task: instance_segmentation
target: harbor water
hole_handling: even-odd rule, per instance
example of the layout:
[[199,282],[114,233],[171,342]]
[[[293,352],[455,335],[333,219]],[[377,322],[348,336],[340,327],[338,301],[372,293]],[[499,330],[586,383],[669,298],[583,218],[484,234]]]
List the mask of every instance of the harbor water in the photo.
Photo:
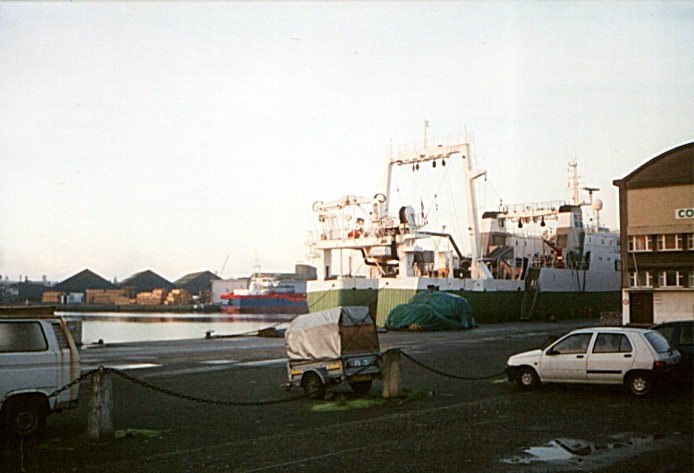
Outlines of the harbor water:
[[263,329],[274,328],[281,329],[286,327],[294,316],[290,315],[255,315],[249,316],[237,315],[209,314],[159,313],[153,314],[120,312],[116,313],[94,313],[58,312],[58,315],[64,316],[70,325],[76,342],[86,345],[100,343],[124,343],[177,340],[203,338],[213,336],[252,335]]

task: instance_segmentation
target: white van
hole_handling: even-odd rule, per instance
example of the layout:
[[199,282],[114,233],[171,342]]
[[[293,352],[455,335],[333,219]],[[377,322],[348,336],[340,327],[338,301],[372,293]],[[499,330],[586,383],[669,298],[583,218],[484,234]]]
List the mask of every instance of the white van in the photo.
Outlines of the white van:
[[41,433],[45,425],[48,414],[68,408],[73,408],[77,405],[79,385],[75,385],[52,397],[51,394],[67,385],[80,376],[80,363],[78,351],[64,319],[53,314],[53,308],[8,307],[0,309],[0,426],[3,436],[27,438]]

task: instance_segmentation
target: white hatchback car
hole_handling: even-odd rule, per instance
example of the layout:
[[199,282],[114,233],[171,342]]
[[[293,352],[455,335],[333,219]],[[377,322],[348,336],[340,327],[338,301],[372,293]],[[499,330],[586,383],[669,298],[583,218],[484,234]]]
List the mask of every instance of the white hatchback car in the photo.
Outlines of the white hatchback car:
[[521,388],[527,390],[535,389],[543,383],[567,383],[627,385],[635,395],[642,396],[649,394],[653,386],[668,379],[681,358],[680,352],[671,348],[664,336],[652,330],[615,327],[601,327],[575,330],[559,339],[548,347],[518,354],[511,356],[507,362],[506,371],[509,381],[516,381]]

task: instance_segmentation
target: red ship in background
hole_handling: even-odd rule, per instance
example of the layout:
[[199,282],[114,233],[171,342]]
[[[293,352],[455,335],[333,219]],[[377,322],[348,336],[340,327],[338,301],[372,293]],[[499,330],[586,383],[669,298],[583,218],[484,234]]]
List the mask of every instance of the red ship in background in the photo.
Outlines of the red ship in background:
[[275,277],[263,275],[257,270],[251,278],[248,289],[238,289],[220,296],[226,303],[220,306],[224,313],[236,314],[301,314],[309,312],[305,293],[296,293],[294,286],[281,284]]

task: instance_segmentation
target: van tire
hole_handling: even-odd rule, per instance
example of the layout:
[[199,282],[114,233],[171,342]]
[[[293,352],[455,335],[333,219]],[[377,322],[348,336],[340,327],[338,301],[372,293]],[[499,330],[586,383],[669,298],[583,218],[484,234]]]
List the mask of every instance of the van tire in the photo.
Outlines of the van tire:
[[19,438],[26,439],[38,436],[42,434],[45,428],[48,411],[47,402],[45,398],[38,396],[16,396],[5,401],[0,414],[0,418],[4,432],[11,438],[15,439]]

